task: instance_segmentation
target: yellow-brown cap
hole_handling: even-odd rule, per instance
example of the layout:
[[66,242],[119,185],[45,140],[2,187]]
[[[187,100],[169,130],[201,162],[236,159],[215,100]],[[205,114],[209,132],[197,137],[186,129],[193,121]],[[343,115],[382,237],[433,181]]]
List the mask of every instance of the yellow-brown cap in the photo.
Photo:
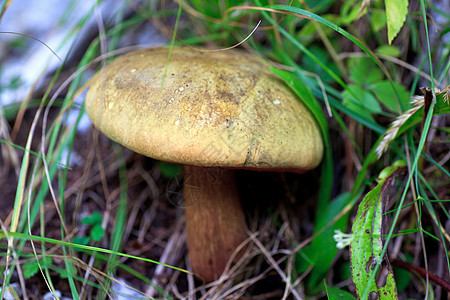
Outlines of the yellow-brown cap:
[[316,167],[321,161],[323,154],[322,138],[315,120],[289,88],[268,69],[264,61],[258,57],[237,50],[213,52],[174,47],[169,60],[169,48],[157,48],[135,52],[119,57],[95,75],[86,97],[86,110],[95,126],[111,139],[143,155],[164,161],[197,166],[215,166],[269,170],[305,171]]

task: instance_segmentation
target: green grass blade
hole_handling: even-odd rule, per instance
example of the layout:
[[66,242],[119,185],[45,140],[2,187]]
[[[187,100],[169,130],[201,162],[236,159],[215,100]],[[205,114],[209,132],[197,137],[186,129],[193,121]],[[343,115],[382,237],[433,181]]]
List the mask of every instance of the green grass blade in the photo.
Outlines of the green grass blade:
[[361,41],[355,37],[339,26],[314,13],[296,7],[284,5],[271,5],[269,6],[265,6],[264,8],[275,10],[286,13],[302,16],[308,19],[319,22],[327,26],[350,40],[368,55],[384,72],[390,80],[390,76],[385,67],[372,51]]
[[38,241],[44,243],[48,243],[57,245],[64,246],[77,250],[78,249],[92,251],[96,251],[107,254],[120,256],[139,260],[151,263],[156,264],[162,265],[185,273],[191,273],[183,269],[166,264],[161,263],[150,259],[144,258],[107,249],[85,245],[77,244],[45,237],[36,236],[22,233],[14,232],[8,232],[6,233],[2,230],[0,230],[0,239],[5,239],[6,235],[14,237],[16,239],[25,240],[29,240]]
[[[125,165],[125,160],[121,148],[115,144],[114,147],[115,152],[119,166],[119,175],[120,185],[119,204],[117,210],[113,232],[111,240],[110,249],[116,252],[120,252],[122,248],[123,238],[126,222],[127,211],[128,193],[127,173]],[[118,263],[117,256],[115,255],[111,255],[108,261],[107,271],[112,277],[116,267]]]

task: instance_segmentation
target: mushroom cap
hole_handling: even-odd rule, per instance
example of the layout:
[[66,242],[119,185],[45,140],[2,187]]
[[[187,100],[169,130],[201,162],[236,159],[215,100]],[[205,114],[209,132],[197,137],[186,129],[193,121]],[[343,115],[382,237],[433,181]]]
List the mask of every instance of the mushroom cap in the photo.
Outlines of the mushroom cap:
[[314,168],[320,163],[323,155],[323,144],[321,135],[315,120],[291,90],[270,71],[262,59],[238,50],[216,52],[200,51],[188,48],[173,48],[169,59],[169,48],[164,47],[134,52],[117,58],[93,77],[85,101],[86,110],[94,125],[111,139],[140,154],[160,160],[187,165],[202,166],[294,171],[301,172]]

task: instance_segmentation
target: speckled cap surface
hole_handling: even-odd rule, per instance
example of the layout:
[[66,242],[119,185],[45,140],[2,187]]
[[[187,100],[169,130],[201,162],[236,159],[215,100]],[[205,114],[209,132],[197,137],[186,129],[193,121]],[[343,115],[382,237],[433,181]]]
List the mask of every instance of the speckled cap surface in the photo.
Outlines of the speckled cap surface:
[[134,52],[117,58],[93,77],[85,101],[86,110],[94,125],[111,139],[143,155],[164,161],[197,166],[218,166],[238,168],[291,170],[304,171],[314,168],[320,163],[323,155],[323,143],[318,127],[314,119],[289,88],[270,71],[262,59],[238,50],[216,52],[200,51],[187,48],[173,48],[169,61],[169,48],[156,48]]

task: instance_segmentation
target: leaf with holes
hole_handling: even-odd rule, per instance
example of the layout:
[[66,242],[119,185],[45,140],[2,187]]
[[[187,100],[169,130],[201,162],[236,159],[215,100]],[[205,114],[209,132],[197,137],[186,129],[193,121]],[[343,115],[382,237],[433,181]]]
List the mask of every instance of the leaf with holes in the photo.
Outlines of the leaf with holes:
[[404,166],[404,163],[397,163],[384,169],[380,174],[377,180],[378,185],[367,194],[359,206],[356,218],[352,227],[352,241],[350,245],[350,255],[352,275],[352,279],[355,285],[357,294],[359,299],[367,299],[369,294],[376,294],[378,299],[398,299],[394,277],[392,270],[389,265],[383,269],[385,276],[385,284],[377,284],[380,278],[373,278],[372,273],[378,263],[384,259],[381,255],[383,247],[383,243],[381,238],[383,230],[382,225],[383,212],[382,208],[385,200],[384,195],[388,185],[393,179],[397,171]]

